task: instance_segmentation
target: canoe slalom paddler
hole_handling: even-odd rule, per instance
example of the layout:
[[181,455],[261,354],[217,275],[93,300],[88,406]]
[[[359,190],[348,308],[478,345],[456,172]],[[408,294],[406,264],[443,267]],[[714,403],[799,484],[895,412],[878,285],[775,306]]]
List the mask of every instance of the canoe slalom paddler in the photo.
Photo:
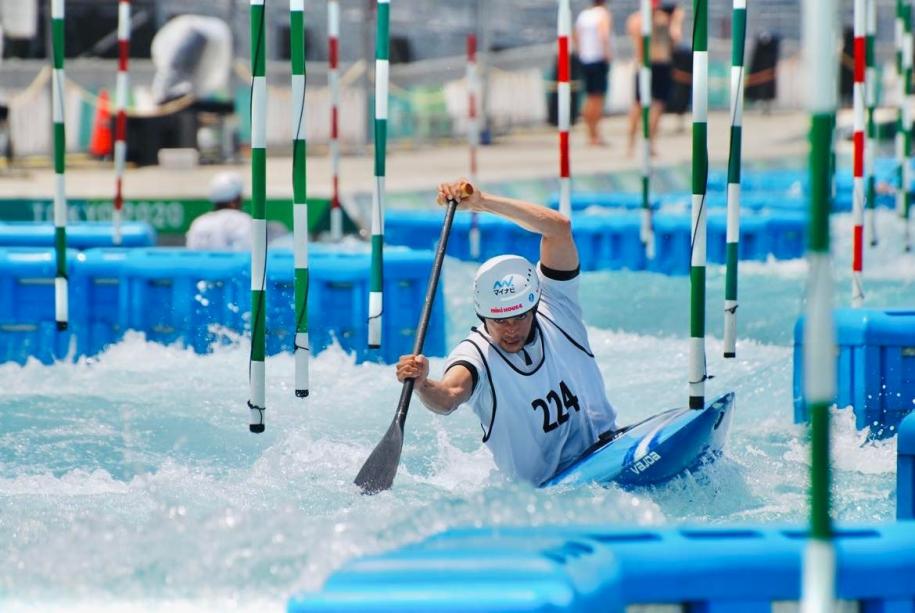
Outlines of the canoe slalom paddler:
[[422,355],[402,355],[395,369],[399,381],[415,378],[414,390],[427,408],[438,414],[449,414],[463,404],[469,405],[481,421],[484,443],[488,446],[498,467],[511,477],[539,485],[573,462],[596,442],[601,434],[615,429],[616,412],[607,399],[603,378],[591,350],[578,298],[580,272],[578,252],[572,236],[570,221],[565,215],[545,207],[472,189],[466,196],[466,182],[442,183],[438,189],[438,202],[443,205],[451,198],[459,201],[458,209],[495,214],[540,235],[540,261],[535,265],[519,255],[501,255],[482,263],[474,278],[474,307],[480,322],[450,353],[441,380],[429,379],[429,360]]

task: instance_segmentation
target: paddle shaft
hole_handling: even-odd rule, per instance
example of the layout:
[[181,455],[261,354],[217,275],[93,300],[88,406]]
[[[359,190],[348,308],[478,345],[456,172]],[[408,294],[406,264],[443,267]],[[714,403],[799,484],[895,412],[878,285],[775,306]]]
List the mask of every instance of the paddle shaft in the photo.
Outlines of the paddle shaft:
[[[421,354],[443,263],[446,248],[454,216],[458,202],[454,200],[449,200],[446,210],[446,214],[428,283],[426,295],[417,328],[413,351],[414,355]],[[410,378],[404,382],[395,417],[402,430],[407,415],[416,379]]]
[[[403,430],[416,379],[404,380],[402,391],[395,415],[385,435],[372,452],[357,475],[354,483],[359,486],[364,494],[374,494],[391,487],[398,468],[403,444]],[[446,214],[429,279],[426,296],[417,328],[413,355],[421,353],[434,300],[455,211],[458,205],[458,199],[450,199],[447,205]],[[468,183],[461,186],[462,196],[469,196],[474,190]]]

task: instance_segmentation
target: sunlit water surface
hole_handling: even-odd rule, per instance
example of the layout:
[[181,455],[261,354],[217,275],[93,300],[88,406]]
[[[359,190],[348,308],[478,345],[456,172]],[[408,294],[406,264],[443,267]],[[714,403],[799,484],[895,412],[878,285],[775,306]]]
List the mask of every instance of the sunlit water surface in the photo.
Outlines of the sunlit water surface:
[[[403,461],[393,490],[373,497],[361,496],[351,480],[390,422],[400,391],[390,366],[357,363],[337,348],[323,352],[311,364],[312,396],[305,402],[293,398],[293,357],[284,355],[268,359],[268,428],[258,437],[247,432],[247,348],[244,342],[203,357],[181,348],[159,346],[132,335],[97,359],[53,365],[0,366],[0,600],[3,610],[74,608],[117,611],[134,608],[176,611],[201,609],[280,610],[292,591],[318,588],[331,571],[353,556],[389,549],[456,525],[528,525],[602,522],[647,525],[682,523],[802,522],[805,518],[809,460],[804,428],[792,423],[791,327],[803,306],[804,261],[743,265],[738,359],[723,361],[720,342],[723,269],[708,269],[709,395],[733,389],[739,398],[727,450],[718,463],[656,488],[627,491],[614,486],[539,490],[505,481],[480,443],[481,428],[468,410],[438,418],[415,403],[407,421]],[[581,293],[592,345],[624,424],[685,401],[688,352],[688,280],[645,273],[585,273]],[[889,521],[894,513],[895,439],[868,443],[866,433],[856,432],[850,411],[835,410],[833,423],[834,513],[842,521]],[[868,305],[915,307],[915,257],[899,255],[896,218],[887,212],[879,217],[885,244],[867,254]],[[449,260],[445,273],[450,340],[455,343],[474,321],[468,288],[475,266]],[[848,303],[849,217],[841,216],[834,221],[837,303]],[[441,372],[442,359],[433,359],[433,373]]]

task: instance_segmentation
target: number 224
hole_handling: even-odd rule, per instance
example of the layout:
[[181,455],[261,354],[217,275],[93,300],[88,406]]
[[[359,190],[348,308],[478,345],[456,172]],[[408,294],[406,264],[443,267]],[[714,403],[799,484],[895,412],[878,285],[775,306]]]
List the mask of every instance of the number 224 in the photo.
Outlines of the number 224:
[[[549,432],[555,429],[560,425],[568,421],[569,417],[568,409],[574,408],[576,412],[580,411],[578,399],[571,391],[564,381],[561,381],[559,386],[562,397],[554,390],[550,390],[544,399],[539,398],[532,401],[532,407],[535,411],[539,409],[543,411],[543,432]],[[556,406],[557,414],[555,421],[551,420],[551,414],[550,407],[547,401],[549,401]]]

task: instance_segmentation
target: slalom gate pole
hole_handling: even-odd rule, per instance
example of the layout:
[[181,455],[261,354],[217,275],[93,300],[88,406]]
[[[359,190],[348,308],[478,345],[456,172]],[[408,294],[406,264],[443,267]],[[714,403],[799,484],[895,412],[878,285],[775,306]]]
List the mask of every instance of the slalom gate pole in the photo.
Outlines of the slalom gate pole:
[[266,232],[266,105],[267,101],[265,45],[265,0],[250,0],[250,47],[252,82],[250,119],[251,123],[252,224],[251,291],[252,295],[251,340],[249,371],[249,389],[250,431],[257,434],[265,430],[264,415],[266,409],[265,394],[265,312]]
[[802,613],[827,613],[835,610],[835,550],[833,542],[830,509],[830,490],[829,409],[835,398],[835,347],[832,308],[832,278],[830,252],[829,219],[830,208],[829,161],[832,144],[837,98],[837,2],[833,0],[804,0],[803,5],[803,29],[802,48],[805,55],[809,96],[808,105],[811,116],[809,171],[810,175],[808,245],[808,279],[804,337],[804,399],[810,415],[811,474],[810,491],[810,536],[804,553],[802,577]]
[[708,48],[707,41],[708,7],[707,0],[693,0],[694,28],[693,34],[692,141],[692,175],[690,297],[689,408],[700,409],[704,407],[705,383],[707,377],[705,347],[705,306],[707,222],[706,211],[706,193],[708,169],[707,132],[708,82]]
[[121,228],[121,222],[123,203],[122,187],[126,158],[126,107],[128,103],[129,79],[128,67],[129,57],[129,46],[131,30],[131,7],[130,0],[119,0],[118,7],[118,67],[116,84],[115,105],[116,122],[115,127],[114,158],[115,175],[116,179],[113,206],[113,242],[117,245],[122,243]]
[[644,247],[646,259],[654,259],[654,238],[652,212],[650,200],[651,154],[650,129],[651,87],[651,72],[650,51],[652,16],[652,0],[640,0],[641,63],[638,83],[641,108],[642,132],[641,189],[642,189],[640,237]]
[[[467,34],[467,63],[466,78],[468,94],[468,134],[470,173],[470,182],[478,190],[477,163],[477,155],[480,139],[480,133],[477,108],[479,96],[478,75],[476,57],[476,36],[472,34]],[[471,217],[471,224],[469,232],[469,251],[472,259],[478,260],[480,256],[480,234],[478,212],[473,211]]]
[[330,121],[330,148],[332,183],[331,215],[330,220],[331,240],[338,243],[342,238],[342,210],[340,206],[339,187],[340,150],[339,145],[339,112],[340,92],[338,67],[339,57],[339,45],[340,13],[338,0],[329,0],[327,16],[328,40],[328,80],[331,110]]
[[902,16],[904,29],[902,54],[903,58],[902,64],[904,81],[902,107],[903,162],[902,181],[903,196],[901,213],[903,218],[904,228],[904,248],[907,253],[911,250],[910,221],[910,212],[912,201],[912,169],[913,157],[912,134],[912,106],[915,102],[912,85],[913,61],[912,5],[910,1],[906,0],[903,5],[903,12]]
[[290,0],[290,38],[293,154],[292,163],[294,261],[294,294],[296,327],[294,345],[294,371],[295,397],[306,398],[309,393],[309,355],[310,351],[308,331],[307,303],[309,282],[308,261],[308,221],[306,157],[307,153],[305,97],[306,82],[304,0]]
[[385,187],[385,167],[387,132],[389,65],[389,22],[390,0],[378,0],[377,7],[375,79],[375,113],[374,117],[375,175],[371,229],[371,270],[368,321],[368,345],[371,349],[380,347],[382,335],[383,291],[383,234]]
[[55,283],[55,317],[57,330],[67,330],[69,320],[68,297],[68,283],[66,257],[67,202],[65,180],[66,154],[65,121],[65,75],[64,70],[65,44],[65,0],[51,0],[51,20],[53,56],[52,89],[52,109],[55,182],[54,197],[55,253],[56,262]]
[[866,203],[865,236],[868,243],[872,246],[876,246],[878,241],[876,229],[876,181],[874,167],[874,160],[877,152],[876,143],[876,120],[875,116],[877,103],[877,76],[875,50],[875,44],[877,13],[876,0],[866,0],[866,40],[865,44],[866,56],[865,84],[867,103],[867,134],[865,150]]
[[853,20],[854,46],[853,120],[853,225],[852,284],[852,307],[861,307],[864,299],[862,280],[865,183],[864,184],[865,126],[865,66],[866,44],[865,40],[866,18],[865,0],[854,0]]
[[732,59],[730,89],[731,100],[730,113],[730,133],[727,196],[726,263],[724,321],[724,342],[723,357],[728,358],[736,358],[736,313],[738,306],[738,265],[739,247],[741,176],[743,93],[744,89],[744,58],[746,27],[746,0],[734,0],[732,15]]
[[559,146],[559,184],[560,188],[559,211],[571,219],[571,192],[569,146],[569,136],[571,109],[571,88],[569,80],[571,68],[569,50],[569,37],[571,25],[571,12],[569,0],[559,0],[557,23],[557,90]]

